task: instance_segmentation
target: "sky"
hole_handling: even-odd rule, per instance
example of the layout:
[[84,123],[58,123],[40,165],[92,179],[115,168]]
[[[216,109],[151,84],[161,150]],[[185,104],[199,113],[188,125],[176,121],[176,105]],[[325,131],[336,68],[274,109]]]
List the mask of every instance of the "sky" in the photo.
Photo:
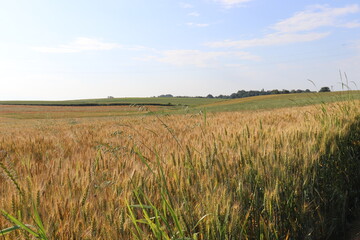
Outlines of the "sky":
[[0,100],[56,100],[116,97],[148,97],[166,94],[185,96],[228,95],[239,90],[306,89],[317,90],[326,85],[335,91],[342,89],[340,71],[345,82],[345,73],[351,90],[360,87],[360,4],[358,0],[310,0],[294,1],[272,0],[199,0],[195,1],[159,0],[148,1],[142,0],[64,0],[60,1],[40,0],[0,0]]

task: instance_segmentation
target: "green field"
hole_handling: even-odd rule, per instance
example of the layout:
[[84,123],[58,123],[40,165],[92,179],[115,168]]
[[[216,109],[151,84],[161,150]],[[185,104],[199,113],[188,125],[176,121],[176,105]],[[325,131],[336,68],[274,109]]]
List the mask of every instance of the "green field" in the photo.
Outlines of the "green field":
[[212,112],[247,111],[283,108],[310,105],[333,102],[360,99],[360,91],[346,91],[342,92],[318,93],[310,93],[288,94],[257,96],[253,97],[234,99],[185,98],[125,98],[103,99],[72,100],[68,101],[0,101],[0,117],[23,119],[48,119],[98,117],[107,117],[161,114],[194,114],[205,111]]
[[96,106],[109,105],[131,105],[135,104],[140,105],[163,105],[176,106],[180,105],[191,106],[196,106],[200,105],[213,103],[225,100],[221,99],[197,98],[179,98],[175,97],[171,98],[166,98],[151,97],[147,98],[119,98],[107,99],[109,98],[101,99],[87,99],[77,100],[55,101],[0,101],[0,105],[36,105],[59,106],[87,106],[92,105]]
[[281,94],[279,95],[272,95],[258,96],[246,98],[234,99],[200,106],[208,111],[213,111],[217,112],[226,111],[237,111],[250,110],[271,109],[291,107],[302,106],[343,101],[360,99],[360,91],[346,91],[342,92],[316,93]]

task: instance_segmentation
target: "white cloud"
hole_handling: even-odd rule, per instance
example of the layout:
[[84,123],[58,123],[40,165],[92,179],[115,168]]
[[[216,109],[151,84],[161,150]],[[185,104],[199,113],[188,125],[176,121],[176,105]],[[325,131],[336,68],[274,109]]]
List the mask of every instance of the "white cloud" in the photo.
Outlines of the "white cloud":
[[215,47],[250,48],[248,47],[263,46],[267,46],[287,44],[301,42],[308,42],[318,40],[327,37],[331,32],[316,32],[313,30],[323,27],[338,27],[351,28],[360,27],[360,22],[356,21],[348,22],[341,21],[340,17],[350,14],[356,13],[360,11],[360,6],[356,4],[338,8],[333,8],[323,5],[319,5],[313,6],[305,11],[296,13],[291,17],[281,21],[271,26],[269,28],[276,31],[259,38],[243,40],[226,40],[222,41],[205,43],[206,46]]
[[196,12],[192,12],[188,13],[189,16],[198,17],[201,15],[199,13],[195,11]]
[[260,57],[251,54],[247,52],[228,52],[218,51],[206,52],[198,50],[169,50],[160,52],[158,56],[148,56],[140,59],[146,61],[150,61],[155,60],[160,62],[169,64],[177,66],[186,66],[207,67],[217,65],[224,61],[231,59],[232,61],[237,60],[244,60],[259,61]]
[[243,60],[260,61],[261,59],[261,57],[260,56],[254,55],[248,52],[240,51],[236,51],[238,52],[229,52],[229,55],[232,55],[238,58]]
[[102,42],[99,40],[90,38],[80,37],[74,41],[68,44],[66,44],[60,45],[56,47],[36,47],[32,48],[40,52],[51,53],[75,53],[84,51],[95,50],[109,50],[118,48],[122,48],[124,46],[114,43],[110,43]]
[[231,41],[227,40],[223,41],[206,43],[207,46],[212,47],[225,47],[242,48],[246,48],[260,46],[266,46],[279,45],[300,42],[307,42],[317,40],[326,37],[331,33],[318,33],[314,32],[312,33],[308,33],[300,34],[294,33],[280,34],[278,33],[265,35],[265,37],[246,40]]
[[211,24],[201,23],[197,23],[189,22],[185,24],[191,27],[207,27]]
[[308,10],[296,13],[295,15],[287,19],[281,21],[270,27],[279,32],[287,32],[285,33],[293,32],[308,31],[316,29],[320,27],[337,26],[339,25],[339,17],[350,14],[359,12],[360,10],[359,6],[355,4],[356,5],[351,5],[340,8],[332,8],[322,5],[313,6]]
[[360,27],[360,22],[358,21],[351,21],[353,22],[349,22],[342,24],[338,25],[338,27],[351,28],[356,28]]
[[150,49],[142,46],[125,46],[120,44],[103,42],[97,39],[81,37],[74,39],[76,40],[68,44],[63,44],[56,47],[33,47],[34,50],[45,53],[76,53],[85,51],[108,50],[118,49],[137,50],[148,50]]
[[224,53],[222,52],[202,52],[198,50],[168,50],[170,51],[165,51],[163,52],[161,57],[157,58],[158,61],[171,64],[172,65],[181,66],[190,65],[194,65],[198,67],[206,67],[209,63],[209,62],[213,61],[219,57],[224,55]]
[[247,2],[254,1],[252,0],[212,0],[219,3],[226,8],[230,8],[238,6],[240,6],[245,3]]
[[188,3],[182,2],[180,3],[180,7],[187,9],[192,8],[193,8],[193,5]]
[[225,64],[225,67],[231,68],[246,69],[248,68],[248,65],[246,64],[234,64],[228,63],[230,64]]

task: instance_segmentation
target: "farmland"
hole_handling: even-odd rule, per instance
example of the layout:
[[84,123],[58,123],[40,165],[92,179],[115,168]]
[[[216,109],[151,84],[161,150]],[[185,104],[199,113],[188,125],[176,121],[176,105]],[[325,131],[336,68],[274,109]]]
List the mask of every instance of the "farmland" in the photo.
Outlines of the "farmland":
[[[133,99],[80,101],[84,106],[79,106],[72,101],[62,104],[51,102],[4,102],[0,106],[0,205],[2,209],[22,222],[30,225],[35,234],[42,232],[37,219],[41,220],[48,239],[324,239],[331,237],[344,236],[346,223],[357,216],[360,180],[360,146],[359,91],[310,95],[304,94],[269,96],[229,100],[219,99]],[[4,239],[25,238],[32,239],[33,233],[18,229],[4,236]],[[0,221],[0,230],[14,225],[10,218],[2,217]],[[109,105],[110,101],[127,105]],[[88,106],[89,102],[98,106]]]
[[15,119],[50,119],[98,117],[109,117],[139,115],[166,114],[194,114],[205,111],[214,112],[249,111],[304,106],[318,104],[360,99],[360,91],[345,91],[343,92],[318,93],[284,94],[252,97],[236,99],[220,99],[198,98],[126,98],[104,99],[75,100],[69,101],[0,101],[0,117]]
[[135,104],[140,105],[181,105],[194,106],[203,104],[207,104],[216,102],[223,101],[222,99],[197,98],[188,98],[176,97],[178,98],[170,97],[151,97],[149,98],[115,98],[93,99],[74,100],[60,101],[0,101],[0,104],[7,105],[34,105],[57,106],[83,106],[92,105],[96,106],[107,105],[131,105]]

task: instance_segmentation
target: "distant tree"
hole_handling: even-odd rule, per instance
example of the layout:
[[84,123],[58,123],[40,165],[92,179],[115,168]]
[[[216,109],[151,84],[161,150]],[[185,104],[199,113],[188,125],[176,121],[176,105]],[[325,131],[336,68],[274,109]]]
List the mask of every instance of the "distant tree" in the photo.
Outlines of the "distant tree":
[[236,93],[232,93],[230,96],[230,98],[235,99],[235,98],[239,98],[238,94]]
[[[297,93],[312,92],[308,89],[305,90],[299,89],[296,90],[294,89],[290,91],[286,89],[278,90],[279,89],[267,90],[261,89],[261,91],[257,90],[239,90],[229,95],[221,95],[214,97],[216,98],[227,99],[231,98],[232,99],[239,98],[243,98],[255,96],[263,95],[282,94]],[[209,98],[210,98],[211,93],[206,97]]]
[[173,97],[173,95],[169,94],[164,94],[162,95],[158,96],[160,97]]
[[213,98],[215,97],[211,94],[209,94],[205,97],[208,98]]
[[222,95],[222,94],[218,96],[216,97],[218,98],[223,99],[227,99],[230,97],[226,95]]
[[250,90],[249,93],[248,91],[249,96],[255,96],[259,95],[259,91]]
[[328,87],[323,87],[318,91],[321,92],[331,92],[330,88]]

